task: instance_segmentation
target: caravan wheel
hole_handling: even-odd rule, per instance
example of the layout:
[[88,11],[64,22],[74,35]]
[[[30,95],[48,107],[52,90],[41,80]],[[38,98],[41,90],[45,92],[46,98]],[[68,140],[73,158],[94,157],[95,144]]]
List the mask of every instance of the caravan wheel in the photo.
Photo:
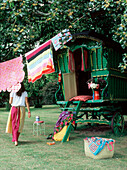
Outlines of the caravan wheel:
[[112,118],[111,125],[112,131],[113,131],[115,135],[119,135],[123,133],[124,129],[124,119],[123,115],[121,115],[118,111],[117,114],[116,112]]

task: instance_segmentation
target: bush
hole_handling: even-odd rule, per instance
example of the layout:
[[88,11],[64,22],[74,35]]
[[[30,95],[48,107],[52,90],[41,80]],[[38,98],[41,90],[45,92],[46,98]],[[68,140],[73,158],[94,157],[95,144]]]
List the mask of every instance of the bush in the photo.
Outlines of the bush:
[[56,73],[52,73],[54,74],[44,75],[43,74],[42,78],[33,83],[28,83],[27,79],[25,82],[24,80],[24,82],[26,90],[28,93],[29,100],[30,106],[34,106],[36,108],[41,108],[43,104],[55,104],[56,100],[55,102],[55,92],[57,91],[58,87],[57,82],[57,78]]
[[9,105],[9,92],[3,92],[3,90],[0,94],[0,107],[6,107],[4,106]]
[[44,87],[42,91],[43,100],[43,104],[55,104],[56,102],[55,98],[55,94],[58,88],[57,80],[53,80],[53,81],[47,83]]
[[42,78],[33,83],[28,83],[27,81],[23,84],[25,84],[26,91],[28,92],[29,102],[30,106],[34,106],[36,108],[41,108],[43,103],[43,99],[42,94],[41,92],[43,88],[46,83],[45,76],[42,77]]

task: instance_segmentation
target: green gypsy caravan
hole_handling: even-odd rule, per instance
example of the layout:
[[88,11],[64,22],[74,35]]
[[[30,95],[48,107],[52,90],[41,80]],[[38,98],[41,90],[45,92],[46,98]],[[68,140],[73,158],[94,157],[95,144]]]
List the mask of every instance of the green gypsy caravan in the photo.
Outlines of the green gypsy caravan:
[[[62,106],[62,111],[69,111],[75,113],[75,124],[86,122],[90,124],[96,123],[101,124],[106,124],[112,127],[112,131],[116,134],[121,134],[124,129],[124,119],[123,115],[127,115],[127,73],[126,71],[122,73],[118,66],[122,59],[123,51],[119,43],[117,43],[110,39],[103,36],[92,31],[84,31],[86,32],[78,33],[73,35],[71,41],[67,42],[62,48],[57,51],[53,50],[53,57],[55,68],[58,74],[59,80],[59,88],[55,95],[57,103]],[[67,139],[73,125],[71,121],[68,126],[67,130],[62,142],[65,142]]]

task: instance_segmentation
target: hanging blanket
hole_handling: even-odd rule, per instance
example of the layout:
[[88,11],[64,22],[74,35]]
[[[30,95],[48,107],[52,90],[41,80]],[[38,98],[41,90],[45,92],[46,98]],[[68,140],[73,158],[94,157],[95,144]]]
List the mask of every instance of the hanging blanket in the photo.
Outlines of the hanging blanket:
[[88,54],[86,50],[82,50],[82,54],[81,57],[82,61],[81,66],[81,71],[85,71],[85,69],[87,69],[88,58]]
[[72,120],[73,116],[74,115],[70,113],[72,112],[64,111],[59,115],[58,122],[57,120],[56,124],[54,128],[54,132],[56,132],[56,133],[60,131],[61,129],[62,131],[63,126],[66,125],[67,125],[68,121]]
[[9,89],[10,92],[10,89],[12,86],[17,84],[18,83],[23,81],[24,77],[25,74],[23,70],[23,66],[24,66],[22,62],[22,56],[19,57],[2,63],[0,63],[0,93],[2,90],[5,91]]
[[7,88],[8,93],[9,92],[13,91],[14,92],[18,92],[21,87],[21,84],[19,83],[15,85],[10,88]]
[[36,80],[41,78],[43,74],[47,74],[51,73],[55,71],[53,62],[53,58],[51,46],[51,40],[50,40],[45,43],[41,45],[37,48],[25,54],[27,62],[28,76],[28,81],[34,83]]
[[75,67],[74,56],[73,51],[72,53],[69,49],[69,60],[68,67],[70,71],[74,72],[75,71]]
[[[54,140],[57,141],[62,141],[62,140],[66,133],[68,126],[67,125],[63,127],[61,131],[55,134],[54,135]],[[68,136],[67,141],[69,141],[69,137]]]
[[70,33],[68,29],[66,29],[64,30],[52,38],[51,40],[55,49],[56,52],[59,48],[61,48],[62,44],[65,44],[72,39],[71,33]]
[[[63,111],[59,116],[58,121],[57,121],[55,126],[54,129],[54,133],[52,138],[56,141],[62,141],[63,138],[67,130],[68,125],[70,121],[72,124],[76,124],[75,123],[73,116],[74,116],[72,112],[67,111]],[[69,136],[67,140],[68,142],[69,140]]]

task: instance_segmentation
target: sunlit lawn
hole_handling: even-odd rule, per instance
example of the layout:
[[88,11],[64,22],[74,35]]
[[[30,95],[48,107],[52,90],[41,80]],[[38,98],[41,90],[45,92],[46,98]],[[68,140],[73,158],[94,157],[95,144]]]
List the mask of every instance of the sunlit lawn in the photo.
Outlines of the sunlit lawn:
[[[122,137],[117,137],[113,135],[110,128],[106,126],[90,127],[84,128],[83,125],[79,125],[77,130],[71,132],[70,137],[70,141],[63,143],[59,142],[55,142],[55,145],[47,145],[48,140],[46,139],[49,134],[53,132],[54,127],[59,115],[61,112],[58,106],[53,105],[51,106],[44,106],[40,109],[31,108],[32,116],[29,120],[26,115],[24,130],[19,139],[19,145],[14,147],[14,143],[11,142],[11,135],[5,133],[7,119],[8,113],[4,108],[0,109],[0,170],[6,170],[10,169],[15,170],[19,170],[26,169],[24,170],[32,169],[63,170],[73,170],[71,169],[78,170],[107,169],[114,169],[112,170],[121,169],[127,169],[127,128]],[[112,138],[116,140],[115,147],[115,152],[113,158],[107,159],[96,160],[85,156],[83,139],[88,136],[100,136],[105,137]],[[46,124],[46,136],[41,135],[38,137],[33,135],[33,124],[36,116],[40,116],[41,120],[44,120]]]

